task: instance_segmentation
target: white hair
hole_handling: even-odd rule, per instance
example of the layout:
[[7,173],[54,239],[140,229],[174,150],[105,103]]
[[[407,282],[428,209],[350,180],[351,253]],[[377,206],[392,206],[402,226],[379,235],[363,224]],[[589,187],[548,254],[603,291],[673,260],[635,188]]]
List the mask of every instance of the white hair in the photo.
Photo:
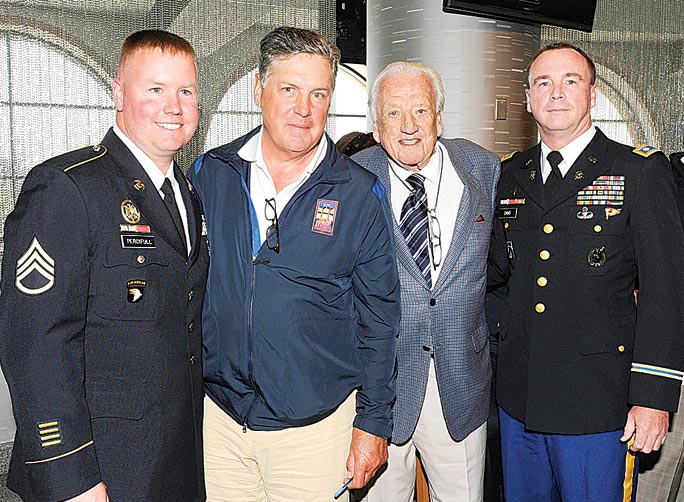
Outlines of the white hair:
[[369,112],[373,124],[377,118],[377,100],[380,86],[386,77],[401,74],[424,75],[429,78],[435,95],[435,107],[436,113],[442,112],[444,108],[445,96],[445,86],[444,81],[440,74],[432,68],[422,64],[409,62],[400,61],[388,64],[376,78],[370,88],[368,104]]

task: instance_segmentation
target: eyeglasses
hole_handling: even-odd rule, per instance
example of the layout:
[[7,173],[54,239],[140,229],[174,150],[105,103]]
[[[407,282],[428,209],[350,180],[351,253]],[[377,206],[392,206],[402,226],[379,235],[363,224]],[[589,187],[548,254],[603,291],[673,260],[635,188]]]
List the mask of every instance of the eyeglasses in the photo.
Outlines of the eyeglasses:
[[432,263],[435,269],[440,265],[442,260],[441,239],[441,227],[437,218],[435,209],[428,209],[428,238],[432,260]]
[[268,248],[278,253],[280,248],[279,230],[276,206],[276,202],[274,198],[265,199],[266,204],[265,209],[265,218],[270,221],[271,225],[266,229],[266,241]]

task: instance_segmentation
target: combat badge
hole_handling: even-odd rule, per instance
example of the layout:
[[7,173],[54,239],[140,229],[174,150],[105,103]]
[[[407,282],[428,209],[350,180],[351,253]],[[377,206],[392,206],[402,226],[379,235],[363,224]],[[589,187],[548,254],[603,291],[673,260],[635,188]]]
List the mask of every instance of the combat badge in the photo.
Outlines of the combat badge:
[[126,222],[132,224],[136,224],[140,222],[141,216],[140,212],[136,205],[130,199],[126,199],[121,202],[121,213],[123,217]]
[[606,260],[605,246],[600,248],[596,248],[590,251],[587,257],[588,264],[593,267],[600,267],[604,265]]
[[583,220],[585,220],[592,219],[594,215],[592,211],[590,211],[588,207],[584,206],[585,207],[582,207],[581,211],[577,212],[577,218]]
[[146,281],[139,279],[127,281],[126,285],[127,289],[127,301],[130,303],[138,303],[142,301],[144,294],[144,290],[146,286]]
[[332,236],[337,215],[338,207],[338,200],[317,199],[312,229],[313,232],[322,234]]
[[55,279],[55,262],[42,247],[35,236],[23,255],[18,259],[16,267],[16,275],[15,284],[18,290],[26,294],[33,295],[37,295],[47,291],[54,285]]

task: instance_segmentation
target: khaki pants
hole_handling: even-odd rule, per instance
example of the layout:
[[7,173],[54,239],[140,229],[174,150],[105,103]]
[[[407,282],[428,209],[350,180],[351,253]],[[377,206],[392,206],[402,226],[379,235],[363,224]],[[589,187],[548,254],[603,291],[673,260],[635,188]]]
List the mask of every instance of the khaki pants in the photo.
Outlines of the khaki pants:
[[[332,415],[312,425],[273,431],[246,431],[206,396],[204,402],[204,463],[208,502],[332,502],[334,493],[341,487],[346,476],[346,462],[351,441],[352,424],[355,416],[355,391]],[[336,500],[343,501],[349,499],[346,494]]]

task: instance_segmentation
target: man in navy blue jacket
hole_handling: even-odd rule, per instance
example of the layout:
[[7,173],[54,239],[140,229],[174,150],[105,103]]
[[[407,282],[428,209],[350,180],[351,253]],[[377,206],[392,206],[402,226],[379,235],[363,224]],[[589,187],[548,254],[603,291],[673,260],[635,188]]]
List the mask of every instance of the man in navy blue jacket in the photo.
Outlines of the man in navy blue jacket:
[[254,501],[327,501],[350,478],[350,488],[363,487],[387,457],[387,441],[391,433],[391,406],[395,397],[395,347],[400,313],[398,279],[391,230],[381,204],[386,189],[375,177],[339,153],[324,131],[340,51],[315,32],[293,28],[278,28],[262,39],[258,74],[255,84],[255,102],[263,111],[263,126],[229,144],[210,151],[197,160],[190,174],[204,204],[212,257],[204,313],[205,437],[206,480],[209,500]]

